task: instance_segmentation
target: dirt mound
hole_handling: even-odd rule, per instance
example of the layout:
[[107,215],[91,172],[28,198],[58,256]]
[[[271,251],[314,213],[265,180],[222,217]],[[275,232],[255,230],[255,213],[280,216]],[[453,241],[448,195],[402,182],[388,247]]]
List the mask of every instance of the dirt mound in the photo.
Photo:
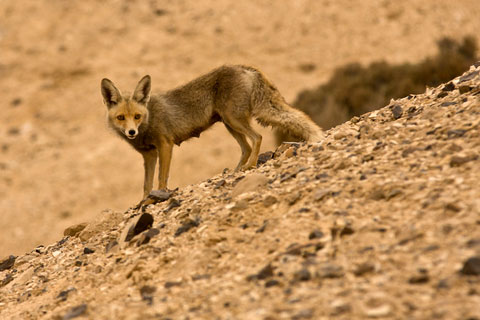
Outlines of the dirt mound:
[[46,247],[39,247],[24,256],[11,257],[0,264],[0,314],[7,319],[70,319],[80,316],[96,319],[278,319],[318,319],[324,317],[344,319],[384,318],[475,319],[480,317],[480,265],[479,174],[480,154],[480,63],[462,76],[419,95],[413,95],[394,101],[391,105],[353,119],[328,131],[326,140],[317,145],[285,144],[259,168],[243,173],[225,172],[197,185],[187,186],[164,196],[163,202],[123,213],[107,211],[81,231],[82,227],[69,229],[70,236]]

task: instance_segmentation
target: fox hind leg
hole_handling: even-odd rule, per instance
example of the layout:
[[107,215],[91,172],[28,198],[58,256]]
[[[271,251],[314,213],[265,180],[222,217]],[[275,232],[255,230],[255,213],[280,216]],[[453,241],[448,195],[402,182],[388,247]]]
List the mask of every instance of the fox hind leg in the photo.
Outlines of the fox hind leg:
[[251,140],[252,144],[252,151],[245,164],[242,165],[241,169],[246,169],[255,167],[257,163],[259,153],[262,140],[262,136],[252,129],[247,118],[239,118],[227,117],[223,119],[225,124],[229,127],[234,131],[247,137]]
[[250,156],[252,152],[252,148],[251,147],[248,143],[246,139],[245,135],[232,129],[229,125],[225,123],[225,126],[230,133],[236,140],[240,146],[242,154],[239,162],[235,170],[236,171],[240,170],[246,163]]

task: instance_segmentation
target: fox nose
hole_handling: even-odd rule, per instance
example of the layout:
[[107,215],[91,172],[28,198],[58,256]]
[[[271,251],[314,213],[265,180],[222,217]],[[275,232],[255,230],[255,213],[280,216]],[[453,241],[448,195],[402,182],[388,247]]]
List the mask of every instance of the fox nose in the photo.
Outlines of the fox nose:
[[128,131],[128,134],[132,136],[136,134],[136,131],[132,129]]

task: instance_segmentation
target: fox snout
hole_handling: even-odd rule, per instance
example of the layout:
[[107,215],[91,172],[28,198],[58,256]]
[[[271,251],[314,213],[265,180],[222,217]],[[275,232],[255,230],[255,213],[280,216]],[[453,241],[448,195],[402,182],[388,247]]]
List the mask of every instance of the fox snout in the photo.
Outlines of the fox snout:
[[136,129],[127,129],[126,131],[125,129],[125,134],[129,139],[133,139],[137,136],[138,132]]

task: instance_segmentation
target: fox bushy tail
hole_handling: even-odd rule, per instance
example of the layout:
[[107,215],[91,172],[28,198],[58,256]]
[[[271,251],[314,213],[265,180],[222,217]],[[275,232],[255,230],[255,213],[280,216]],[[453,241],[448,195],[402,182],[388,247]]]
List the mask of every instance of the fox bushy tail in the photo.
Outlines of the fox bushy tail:
[[262,126],[271,126],[281,130],[296,138],[310,142],[317,142],[323,139],[323,130],[317,125],[303,112],[290,106],[285,100],[276,87],[258,70],[252,68],[249,70],[256,73],[258,81],[254,81],[251,101],[252,107],[252,114]]

